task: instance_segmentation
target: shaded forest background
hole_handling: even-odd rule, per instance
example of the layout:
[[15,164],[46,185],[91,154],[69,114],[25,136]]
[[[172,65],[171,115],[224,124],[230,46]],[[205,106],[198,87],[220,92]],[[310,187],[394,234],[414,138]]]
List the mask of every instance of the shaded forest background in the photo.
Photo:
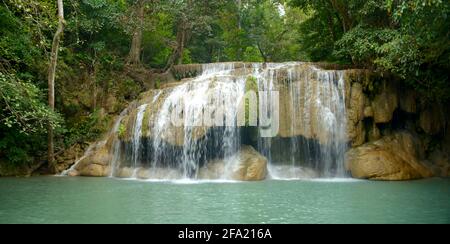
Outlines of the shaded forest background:
[[168,73],[173,65],[180,64],[236,61],[259,62],[316,61],[350,65],[393,76],[416,90],[424,103],[448,102],[450,95],[448,78],[450,61],[450,1],[441,0],[214,0],[64,0],[65,19],[56,72],[55,111],[49,108],[47,102],[47,76],[53,37],[58,25],[57,6],[55,0],[0,0],[0,164],[4,169],[25,166],[37,169],[47,163],[47,126],[55,129],[55,151],[57,156],[77,146],[82,152],[87,142],[95,140],[109,128],[112,118],[148,87],[137,74]]

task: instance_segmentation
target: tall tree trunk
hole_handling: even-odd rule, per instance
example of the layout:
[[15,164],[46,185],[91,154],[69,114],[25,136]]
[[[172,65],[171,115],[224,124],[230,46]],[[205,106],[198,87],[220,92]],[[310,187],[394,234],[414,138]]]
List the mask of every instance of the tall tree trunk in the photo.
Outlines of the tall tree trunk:
[[[175,49],[173,50],[172,54],[169,58],[164,71],[169,71],[175,63],[182,64],[183,60],[184,50],[190,39],[193,26],[191,22],[194,21],[189,19],[186,13],[182,12],[177,24],[177,36],[176,40],[177,44]],[[192,0],[187,0],[187,10],[193,7]]]
[[137,24],[135,27],[133,34],[131,46],[129,55],[128,60],[128,64],[135,65],[139,65],[141,60],[142,38],[143,27],[144,23],[145,11],[145,3],[144,5],[145,0],[140,0],[137,4],[136,8],[137,18]]
[[185,45],[186,33],[184,26],[181,34],[181,39],[179,45],[179,54],[178,63],[179,65],[183,64],[183,58]]
[[[53,39],[48,74],[48,101],[50,109],[54,111],[55,105],[55,98],[54,93],[55,82],[56,68],[57,64],[59,47],[60,43],[61,35],[63,34],[65,22],[64,17],[63,0],[57,0],[58,14],[58,27]],[[48,128],[48,159],[49,169],[56,173],[56,167],[54,157],[53,127],[49,123]]]
[[334,31],[333,20],[331,13],[327,16],[327,23],[330,34],[332,36],[333,42],[337,41],[336,39],[336,35]]
[[353,25],[352,20],[349,14],[347,6],[342,2],[338,0],[330,0],[330,2],[332,6],[337,12],[341,18],[344,33],[348,32],[352,27]]
[[242,14],[241,16],[242,12],[241,14],[242,6],[242,2],[241,0],[237,0],[238,10],[238,29],[241,30],[242,26]]

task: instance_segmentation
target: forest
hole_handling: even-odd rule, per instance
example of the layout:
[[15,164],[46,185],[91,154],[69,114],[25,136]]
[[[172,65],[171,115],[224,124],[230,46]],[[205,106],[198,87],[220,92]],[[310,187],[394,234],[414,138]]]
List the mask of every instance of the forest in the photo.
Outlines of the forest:
[[[450,98],[448,75],[450,68],[450,2],[442,0],[190,0],[0,0],[0,164],[4,170],[25,166],[44,172],[57,172],[55,157],[78,146],[85,150],[86,142],[94,141],[109,128],[114,117],[142,92],[149,88],[144,77],[169,72],[176,64],[208,63],[233,61],[256,62],[281,62],[294,61],[325,62],[348,67],[369,69],[382,75],[392,76],[418,92],[423,103],[447,103]],[[152,84],[156,89],[161,83],[157,78]]]

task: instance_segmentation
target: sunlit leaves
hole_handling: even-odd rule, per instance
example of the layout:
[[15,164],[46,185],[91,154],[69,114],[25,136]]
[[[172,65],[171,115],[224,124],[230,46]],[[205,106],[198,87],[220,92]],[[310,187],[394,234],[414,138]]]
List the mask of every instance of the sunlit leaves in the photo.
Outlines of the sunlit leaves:
[[25,134],[44,133],[49,125],[55,128],[59,127],[61,124],[61,119],[59,115],[51,111],[40,98],[41,91],[31,83],[19,81],[13,74],[8,74],[0,73],[0,109],[2,110],[0,114],[0,124],[9,128],[18,128],[21,132]]

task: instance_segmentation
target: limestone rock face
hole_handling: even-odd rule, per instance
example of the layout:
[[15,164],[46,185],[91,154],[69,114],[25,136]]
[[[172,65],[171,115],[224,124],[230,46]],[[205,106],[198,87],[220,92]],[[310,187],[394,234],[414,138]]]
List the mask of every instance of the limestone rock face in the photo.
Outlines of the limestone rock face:
[[375,123],[373,123],[367,133],[368,137],[368,141],[371,142],[371,141],[375,141],[381,138],[381,133],[379,129]]
[[[276,135],[283,138],[298,136],[317,140],[322,144],[328,144],[338,134],[339,130],[346,127],[340,124],[344,119],[344,110],[340,103],[343,103],[348,82],[342,82],[337,71],[318,71],[312,64],[300,64],[292,67],[272,69],[267,75],[273,76],[273,89],[279,92],[279,129]],[[177,95],[182,94],[186,101],[192,101],[199,97],[206,97],[208,102],[202,101],[197,103],[208,105],[203,107],[214,108],[213,114],[230,108],[229,100],[219,101],[223,90],[233,91],[229,94],[234,94],[234,90],[239,91],[238,87],[233,83],[252,76],[253,64],[245,63],[229,63],[223,65],[233,67],[233,71],[221,78],[220,83],[214,76],[206,88],[196,88],[198,82],[192,82],[192,79],[184,79],[180,82],[175,82],[174,86],[164,87],[158,91],[150,91],[142,94],[137,104],[147,104],[144,116],[142,130],[142,137],[151,139],[156,138],[161,141],[177,147],[184,146],[186,138],[194,141],[204,138],[211,126],[196,126],[191,130],[186,130],[185,121],[181,119],[181,123],[176,125],[157,120],[163,118],[168,118],[173,115],[185,115],[196,111],[174,111],[171,102],[179,101]],[[360,83],[353,85],[352,99],[353,103],[351,107],[355,108],[352,112],[353,123],[351,127],[360,141],[365,137],[360,135],[362,125],[357,122],[362,119],[364,106],[364,96]],[[123,120],[121,128],[125,129],[120,140],[129,141],[133,138],[138,105],[136,105]],[[184,65],[174,67],[174,71],[179,77],[191,76],[185,74],[200,74],[209,66],[195,65]],[[154,129],[158,124],[165,124],[160,129]],[[235,101],[241,96],[230,95]],[[189,103],[192,110],[197,105]],[[196,94],[201,90],[202,94]],[[181,107],[186,104],[180,103]]]
[[372,102],[372,105],[375,123],[386,123],[392,121],[394,111],[398,108],[398,99],[396,87],[394,83],[384,82],[381,93],[376,96]]
[[353,83],[351,88],[350,103],[350,107],[348,111],[348,118],[353,122],[362,120],[364,118],[365,106],[363,90],[362,85],[359,83]]
[[387,136],[375,142],[366,144],[350,150],[346,155],[346,166],[354,178],[377,180],[407,180],[425,178],[433,176],[432,172],[420,162],[419,154],[420,150],[419,142],[411,134],[404,132],[400,132],[389,136]]
[[399,101],[400,108],[404,111],[410,113],[415,113],[417,112],[416,97],[417,96],[416,93],[411,90],[407,90],[401,89],[399,91],[400,94],[398,95],[400,96]]
[[[279,90],[279,131],[277,135],[282,138],[301,136],[305,138],[317,140],[322,145],[328,144],[330,141],[335,140],[341,129],[345,131],[345,103],[345,99],[340,99],[346,96],[348,83],[340,79],[340,75],[345,76],[336,72],[329,72],[325,71],[319,72],[309,65],[301,65],[292,70],[287,70],[279,69],[277,74],[278,84],[275,90]],[[361,92],[361,96],[354,99],[364,101]],[[355,114],[361,112],[357,111]]]
[[364,109],[364,116],[365,118],[369,118],[374,116],[373,108],[370,106],[366,107]]
[[350,100],[349,107],[347,113],[347,129],[348,137],[351,141],[353,146],[358,146],[364,143],[365,137],[364,124],[363,126],[362,120],[364,117],[365,108],[364,107],[365,103],[365,99],[362,86],[360,83],[353,83],[351,87]]
[[349,125],[348,130],[348,134],[351,139],[352,147],[354,147],[362,145],[365,141],[365,136],[366,134],[363,121],[359,121],[355,126],[351,127]]
[[420,116],[419,123],[421,128],[428,134],[433,135],[439,133],[442,129],[444,127],[445,121],[443,114],[439,106],[433,106],[423,110],[420,114]]

